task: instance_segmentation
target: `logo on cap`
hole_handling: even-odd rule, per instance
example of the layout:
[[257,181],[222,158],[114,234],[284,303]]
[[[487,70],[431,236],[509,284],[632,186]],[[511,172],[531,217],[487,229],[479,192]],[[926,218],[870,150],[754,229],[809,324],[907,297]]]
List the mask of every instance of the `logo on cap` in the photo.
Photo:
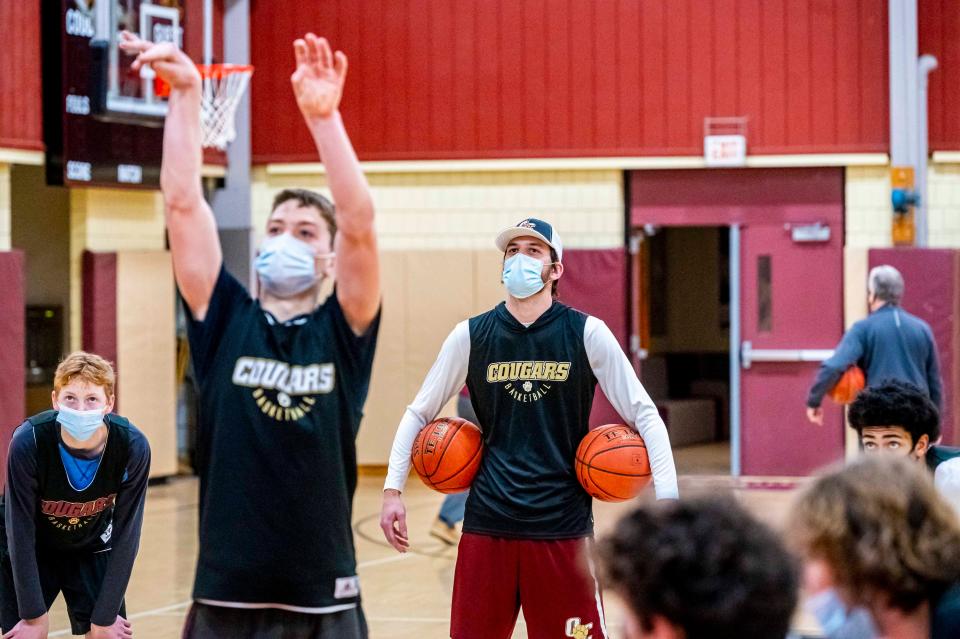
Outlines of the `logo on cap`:
[[518,229],[519,228],[529,228],[534,229],[536,228],[536,224],[527,219],[517,224]]

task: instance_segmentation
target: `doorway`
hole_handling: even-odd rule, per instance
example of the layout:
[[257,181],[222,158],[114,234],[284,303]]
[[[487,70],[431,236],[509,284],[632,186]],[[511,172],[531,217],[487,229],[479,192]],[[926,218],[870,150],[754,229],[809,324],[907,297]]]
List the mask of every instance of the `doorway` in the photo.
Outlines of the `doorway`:
[[679,472],[683,474],[728,474],[730,470],[729,398],[730,394],[729,348],[730,312],[729,230],[721,226],[648,226],[634,231],[641,236],[641,289],[647,293],[640,300],[639,313],[645,325],[640,366],[641,380],[660,410],[669,431]]

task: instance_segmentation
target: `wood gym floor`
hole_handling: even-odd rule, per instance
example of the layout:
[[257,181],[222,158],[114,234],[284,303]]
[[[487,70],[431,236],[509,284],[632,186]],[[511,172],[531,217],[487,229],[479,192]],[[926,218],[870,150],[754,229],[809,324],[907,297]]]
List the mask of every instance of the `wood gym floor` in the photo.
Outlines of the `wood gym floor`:
[[[354,525],[360,577],[364,595],[364,607],[372,639],[430,639],[448,637],[450,595],[452,588],[455,551],[427,535],[443,497],[411,478],[405,495],[413,551],[401,556],[385,544],[378,525],[382,478],[366,476],[361,477],[356,497]],[[197,517],[198,483],[195,478],[179,478],[149,489],[141,546],[127,595],[127,608],[136,639],[177,639],[189,605],[197,546]],[[792,481],[771,479],[734,481],[721,475],[693,475],[705,459],[722,457],[724,448],[676,450],[682,492],[705,490],[733,490],[754,513],[774,526],[781,522],[787,511],[794,486]],[[598,536],[630,505],[594,503]],[[51,612],[50,637],[70,636],[66,610],[60,597]],[[613,596],[605,596],[608,626],[613,637],[622,637],[622,610]],[[795,625],[806,634],[816,634],[810,620],[799,616]],[[514,633],[514,639],[527,637],[521,620]]]

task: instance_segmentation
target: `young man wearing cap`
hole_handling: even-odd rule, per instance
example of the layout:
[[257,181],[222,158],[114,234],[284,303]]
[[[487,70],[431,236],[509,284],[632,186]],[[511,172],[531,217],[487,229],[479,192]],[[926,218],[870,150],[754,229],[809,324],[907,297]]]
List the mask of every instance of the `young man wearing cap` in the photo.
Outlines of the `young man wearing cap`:
[[458,324],[444,343],[417,396],[402,417],[392,449],[381,514],[381,527],[389,543],[402,553],[409,547],[402,491],[409,468],[412,443],[421,428],[436,417],[444,404],[466,383],[483,432],[484,457],[468,498],[455,575],[450,635],[454,638],[509,638],[522,605],[529,638],[607,636],[596,578],[581,569],[593,528],[590,496],[580,487],[574,472],[575,449],[587,431],[596,382],[616,409],[643,437],[649,452],[657,498],[678,497],[675,467],[665,426],[612,333],[603,322],[556,301],[557,284],[563,274],[563,248],[558,234],[548,222],[531,218],[501,232],[495,242],[504,255],[502,280],[507,290],[506,300],[487,312]]

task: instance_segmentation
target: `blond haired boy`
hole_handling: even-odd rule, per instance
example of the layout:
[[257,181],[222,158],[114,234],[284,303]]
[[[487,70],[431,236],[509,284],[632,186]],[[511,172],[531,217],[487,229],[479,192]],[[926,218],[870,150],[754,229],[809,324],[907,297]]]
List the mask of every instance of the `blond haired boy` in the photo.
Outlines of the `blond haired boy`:
[[64,595],[73,634],[99,639],[132,637],[132,625],[125,619],[124,596],[139,545],[151,452],[146,437],[125,418],[111,413],[115,402],[115,373],[109,362],[96,355],[80,351],[67,356],[56,369],[51,409],[30,417],[15,431],[9,449],[0,544],[0,620],[5,638],[30,639],[47,637],[49,631],[48,610],[60,592]]

